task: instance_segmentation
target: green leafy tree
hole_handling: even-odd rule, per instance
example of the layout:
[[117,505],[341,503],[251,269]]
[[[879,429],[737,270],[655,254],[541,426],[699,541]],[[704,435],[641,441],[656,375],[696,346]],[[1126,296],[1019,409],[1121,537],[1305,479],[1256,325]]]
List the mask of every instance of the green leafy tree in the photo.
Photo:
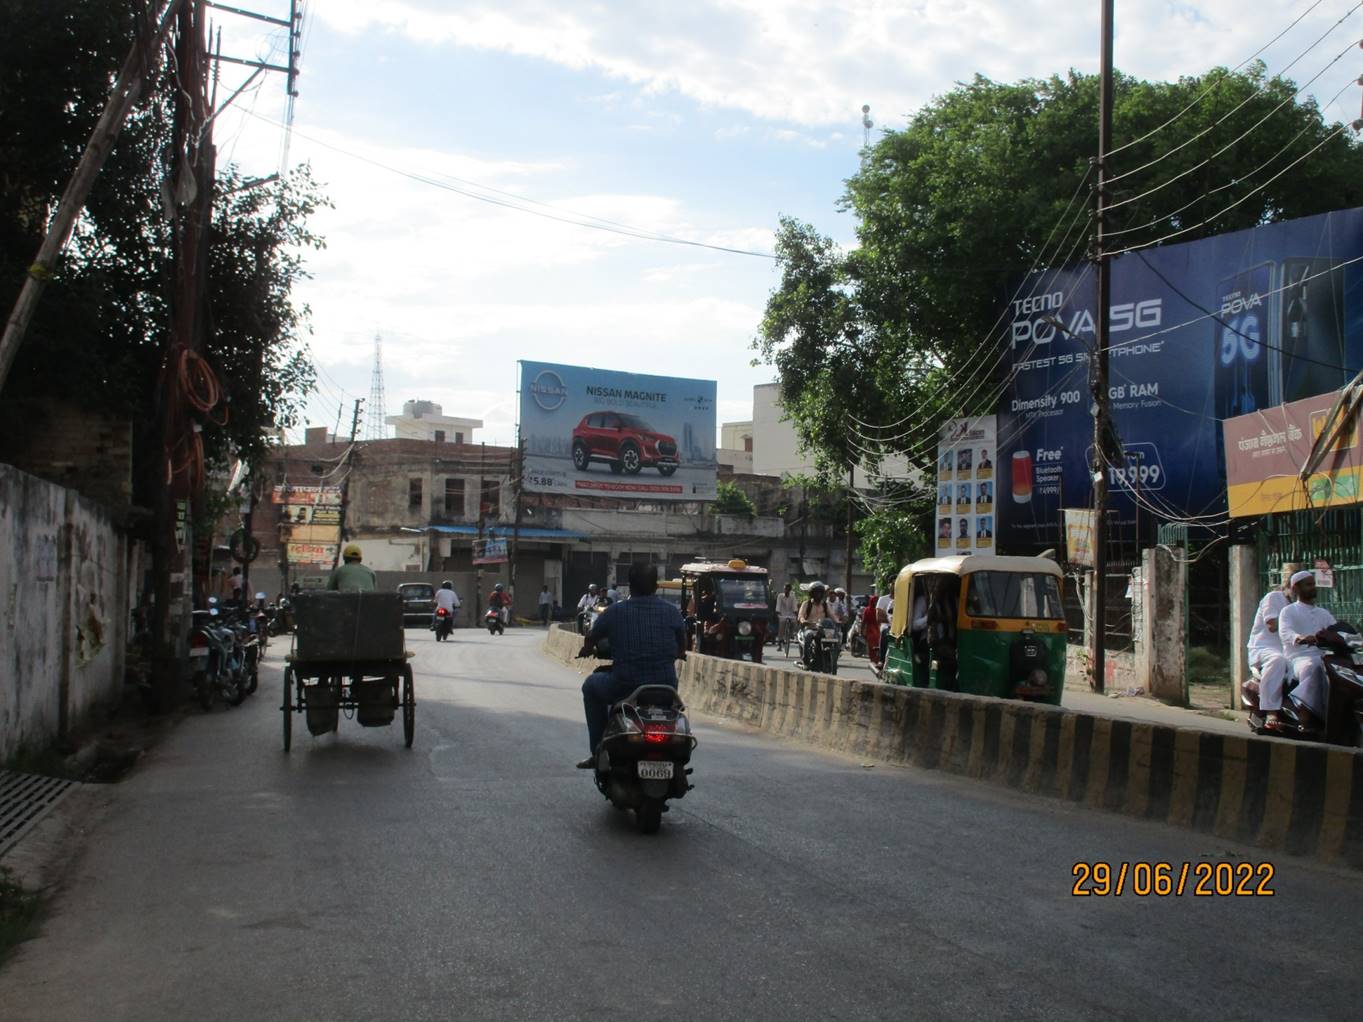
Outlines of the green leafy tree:
[[735,484],[731,482],[720,482],[717,487],[717,496],[713,506],[716,513],[739,516],[751,522],[756,516],[756,506],[746,493]]
[[[172,142],[172,82],[165,66],[147,87],[97,180],[69,247],[46,293],[0,398],[0,418],[18,415],[14,398],[55,397],[131,420],[138,426],[137,472],[144,500],[158,473],[144,470],[156,462],[159,385],[173,287],[172,232],[163,194]],[[205,356],[222,383],[225,405],[203,423],[205,452],[220,463],[230,453],[258,460],[269,432],[294,424],[314,378],[305,342],[308,310],[292,303],[293,286],[306,275],[302,256],[322,242],[308,227],[309,218],[326,201],[305,166],[269,186],[248,187],[234,168],[222,168],[209,246],[207,288],[209,315]],[[144,4],[139,0],[94,4],[77,0],[49,0],[42,4],[0,0],[0,17],[16,30],[0,35],[0,307],[11,308],[52,210],[107,99],[114,76],[130,45]]]
[[930,555],[932,548],[930,534],[923,526],[923,510],[914,508],[896,508],[877,513],[859,521],[856,530],[861,556],[866,569],[879,589],[895,577],[904,565]]

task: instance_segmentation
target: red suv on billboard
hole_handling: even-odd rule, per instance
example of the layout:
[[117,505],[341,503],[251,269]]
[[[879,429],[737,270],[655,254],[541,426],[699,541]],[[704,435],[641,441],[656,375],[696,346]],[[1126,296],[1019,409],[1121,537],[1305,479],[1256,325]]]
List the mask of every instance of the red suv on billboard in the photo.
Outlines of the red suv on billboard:
[[609,463],[612,473],[638,474],[644,466],[656,467],[662,476],[672,476],[679,466],[676,441],[673,437],[656,431],[641,418],[627,413],[599,412],[585,415],[572,434],[572,456],[575,469],[586,472],[593,460]]

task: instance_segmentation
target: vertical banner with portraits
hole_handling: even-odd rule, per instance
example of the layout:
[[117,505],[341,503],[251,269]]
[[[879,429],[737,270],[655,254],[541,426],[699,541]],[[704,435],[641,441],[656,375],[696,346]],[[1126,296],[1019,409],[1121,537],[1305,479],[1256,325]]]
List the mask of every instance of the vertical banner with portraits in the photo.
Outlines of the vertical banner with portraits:
[[995,507],[997,436],[996,419],[993,415],[949,420],[940,430],[938,450],[937,553],[940,557],[952,554],[995,553]]

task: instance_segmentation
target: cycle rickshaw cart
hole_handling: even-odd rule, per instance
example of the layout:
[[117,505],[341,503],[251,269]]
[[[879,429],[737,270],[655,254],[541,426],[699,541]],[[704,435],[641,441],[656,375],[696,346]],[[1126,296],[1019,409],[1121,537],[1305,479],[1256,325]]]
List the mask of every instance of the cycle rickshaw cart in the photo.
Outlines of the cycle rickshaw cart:
[[294,605],[296,624],[293,647],[283,673],[283,743],[286,753],[292,747],[293,715],[303,713],[309,732],[315,736],[338,730],[341,716],[353,716],[362,727],[390,726],[401,712],[404,744],[410,748],[414,740],[415,700],[411,654],[405,650],[402,597],[397,592],[308,592],[298,595]]

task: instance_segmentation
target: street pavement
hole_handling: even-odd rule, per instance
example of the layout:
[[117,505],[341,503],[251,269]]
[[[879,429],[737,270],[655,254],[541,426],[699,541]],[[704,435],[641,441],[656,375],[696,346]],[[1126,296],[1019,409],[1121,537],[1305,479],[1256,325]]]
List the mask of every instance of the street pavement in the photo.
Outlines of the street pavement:
[[[244,707],[190,716],[115,789],[38,937],[0,969],[0,1019],[19,1020],[438,1019],[544,1020],[654,1018],[697,1020],[1225,1018],[1358,1019],[1363,983],[1349,955],[1363,911],[1363,877],[1205,837],[927,772],[867,765],[700,717],[694,791],[667,815],[658,836],[640,836],[571,765],[585,752],[578,676],[539,653],[540,629],[515,629],[500,638],[464,628],[447,645],[413,629],[419,700],[415,749],[403,749],[400,727],[365,729],[344,720],[339,734],[312,739],[297,719],[293,754],[281,752],[278,660]],[[1275,897],[1072,897],[1075,862],[1273,861]]]

